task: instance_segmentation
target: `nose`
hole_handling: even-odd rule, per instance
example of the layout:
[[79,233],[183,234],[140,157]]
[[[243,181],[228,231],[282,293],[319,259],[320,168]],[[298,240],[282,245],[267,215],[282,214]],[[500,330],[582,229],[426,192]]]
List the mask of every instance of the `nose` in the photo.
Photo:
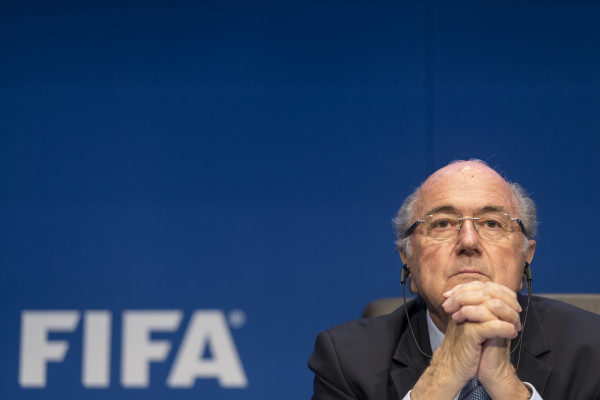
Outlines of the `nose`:
[[462,225],[458,233],[457,252],[461,255],[465,255],[470,256],[477,255],[481,254],[481,244],[479,235],[473,220],[469,218],[462,221]]

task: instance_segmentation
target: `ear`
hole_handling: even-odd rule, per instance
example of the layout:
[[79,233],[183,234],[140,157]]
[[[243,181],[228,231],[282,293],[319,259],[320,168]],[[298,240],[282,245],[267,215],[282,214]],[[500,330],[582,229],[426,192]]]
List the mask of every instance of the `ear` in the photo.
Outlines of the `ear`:
[[[398,251],[402,261],[402,263],[408,267],[408,259],[406,255],[401,249],[402,248],[398,247]],[[409,278],[411,292],[419,294],[413,278],[412,275],[412,269],[411,271],[411,275]]]
[[406,265],[408,262],[408,260],[406,256],[400,247],[398,247],[398,251],[401,258],[403,264]]
[[532,261],[534,254],[536,246],[536,241],[534,240],[529,240],[529,248],[525,256],[526,261],[530,264],[532,263]]
[[[527,252],[524,256],[525,257],[525,261],[529,264],[531,264],[533,257],[533,256],[535,252],[536,244],[535,240],[529,240],[529,248]],[[520,284],[518,291],[519,290],[520,291],[525,285],[526,278],[523,274]]]

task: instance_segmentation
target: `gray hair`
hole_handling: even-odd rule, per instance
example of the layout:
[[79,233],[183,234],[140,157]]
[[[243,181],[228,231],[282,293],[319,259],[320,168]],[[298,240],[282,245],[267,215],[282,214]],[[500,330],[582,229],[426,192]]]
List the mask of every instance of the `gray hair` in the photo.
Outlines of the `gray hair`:
[[[536,207],[534,202],[527,194],[524,188],[516,182],[511,182],[507,181],[519,210],[519,217],[525,228],[523,249],[525,253],[529,248],[529,241],[535,238],[537,231],[537,224]],[[419,192],[422,185],[420,185],[404,200],[397,214],[392,221],[395,231],[397,240],[395,242],[399,249],[409,258],[411,254],[410,237],[406,235],[406,231],[414,222],[414,213],[416,206]],[[484,161],[477,159],[471,159],[467,161],[477,163],[490,167]],[[464,160],[456,160],[448,164],[449,165],[460,162],[464,162]]]

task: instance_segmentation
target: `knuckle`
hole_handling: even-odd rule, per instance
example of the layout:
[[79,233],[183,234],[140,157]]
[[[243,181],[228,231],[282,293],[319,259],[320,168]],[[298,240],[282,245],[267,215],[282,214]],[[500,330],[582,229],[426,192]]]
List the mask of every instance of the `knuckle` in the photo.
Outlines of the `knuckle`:
[[491,299],[487,301],[486,301],[485,305],[488,310],[496,315],[499,315],[503,313],[504,309],[504,304],[501,300],[495,299]]
[[463,288],[465,284],[459,284],[455,286],[454,286],[452,290],[454,291],[454,295],[455,294]]
[[473,310],[472,306],[463,306],[460,311],[462,315],[471,315],[473,311]]
[[463,288],[466,290],[473,291],[479,290],[481,287],[482,282],[478,281],[475,281],[471,282],[464,284]]
[[491,325],[494,330],[503,331],[507,329],[507,328],[511,331],[514,329],[512,325],[513,324],[510,324],[500,320],[494,320],[489,322],[491,322]]
[[488,304],[494,309],[497,310],[501,308],[502,308],[503,302],[500,300],[496,298],[495,298],[488,300]]
[[455,298],[456,300],[460,300],[462,301],[468,293],[462,292],[463,291],[455,293]]
[[497,291],[493,286],[489,286],[489,285],[482,288],[482,292],[483,292],[488,295],[493,295],[497,293]]

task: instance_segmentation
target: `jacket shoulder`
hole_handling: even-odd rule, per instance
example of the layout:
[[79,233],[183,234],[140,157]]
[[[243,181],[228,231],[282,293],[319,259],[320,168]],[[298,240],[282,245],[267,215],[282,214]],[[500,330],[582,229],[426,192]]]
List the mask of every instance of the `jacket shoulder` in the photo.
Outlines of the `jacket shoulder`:
[[[368,358],[370,363],[379,362],[385,362],[387,366],[397,344],[406,319],[403,306],[392,313],[383,316],[359,319],[347,322],[333,327],[325,331],[330,335],[336,347],[340,352],[342,357],[355,358],[361,359]],[[385,361],[379,357],[373,357],[379,354],[385,355]]]
[[[331,398],[387,398],[389,379],[389,371],[392,358],[399,340],[405,328],[406,318],[404,307],[401,307],[392,313],[384,316],[360,319],[351,321],[335,326],[320,333],[317,338],[314,351],[309,360],[308,367],[315,372],[315,394],[319,393],[322,398],[330,398],[322,396],[324,391],[334,393]],[[411,310],[411,303],[407,303],[408,309]]]
[[600,331],[600,315],[571,305],[557,300],[536,296],[532,296],[531,306],[534,307],[540,319],[542,324],[546,329],[546,333],[552,338],[560,339],[562,341],[571,337],[576,338],[576,343],[585,343],[591,340],[594,344],[598,343],[598,334]]
[[[544,329],[536,331],[545,336],[549,343],[548,352],[540,354],[540,358],[551,365],[551,374],[543,398],[598,399],[600,394],[600,384],[598,380],[597,366],[600,365],[600,342],[598,338],[600,331],[600,315],[573,306],[556,300],[539,297],[533,297],[530,305],[535,311],[539,320],[534,322],[539,322]],[[533,340],[539,341],[539,337]]]

